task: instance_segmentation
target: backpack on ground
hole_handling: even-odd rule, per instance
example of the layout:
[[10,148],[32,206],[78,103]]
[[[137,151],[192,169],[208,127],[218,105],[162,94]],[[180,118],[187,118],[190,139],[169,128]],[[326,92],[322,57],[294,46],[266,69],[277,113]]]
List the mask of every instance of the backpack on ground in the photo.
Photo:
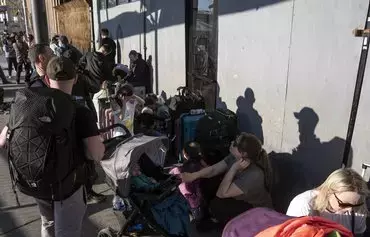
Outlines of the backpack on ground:
[[236,114],[229,110],[225,109],[218,109],[212,112],[207,112],[206,115],[199,119],[196,129],[195,134],[195,139],[201,146],[207,163],[210,165],[214,164],[221,160],[228,155],[230,143],[233,141],[238,133],[237,120]]
[[27,89],[22,89],[16,92],[15,101],[11,109],[8,127],[8,156],[11,176],[13,184],[17,186],[22,193],[39,199],[60,201],[72,195],[81,185],[85,181],[80,178],[84,177],[84,163],[82,157],[77,151],[75,128],[75,106],[70,96],[56,89],[44,88],[31,88]]

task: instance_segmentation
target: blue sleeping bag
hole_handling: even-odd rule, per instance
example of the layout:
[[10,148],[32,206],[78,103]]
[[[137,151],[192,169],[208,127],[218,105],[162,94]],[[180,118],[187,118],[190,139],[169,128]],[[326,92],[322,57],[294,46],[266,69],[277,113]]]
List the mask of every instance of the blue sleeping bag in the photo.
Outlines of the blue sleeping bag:
[[152,207],[151,211],[157,223],[163,227],[169,234],[173,235],[184,236],[188,236],[188,233],[187,233],[190,222],[189,215],[189,207],[186,201],[181,194],[176,193],[171,196],[167,198],[162,202]]
[[[154,218],[159,225],[171,235],[184,236],[188,236],[187,232],[190,223],[189,214],[190,210],[187,202],[180,193],[175,192],[174,194],[168,197],[158,204],[154,205],[151,209]],[[136,190],[147,191],[155,190],[159,184],[154,182],[153,180],[142,174],[131,178],[132,185]]]

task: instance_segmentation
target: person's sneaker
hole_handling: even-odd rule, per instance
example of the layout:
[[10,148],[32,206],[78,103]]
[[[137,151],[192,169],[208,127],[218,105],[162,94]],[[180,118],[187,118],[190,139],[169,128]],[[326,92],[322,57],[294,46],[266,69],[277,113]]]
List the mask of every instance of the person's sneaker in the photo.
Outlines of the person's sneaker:
[[6,80],[2,82],[4,83],[2,84],[11,84],[11,82]]
[[93,191],[92,191],[87,194],[87,203],[90,204],[95,204],[103,202],[106,200],[106,196],[101,194],[99,194]]
[[8,76],[8,79],[12,79],[12,76]]

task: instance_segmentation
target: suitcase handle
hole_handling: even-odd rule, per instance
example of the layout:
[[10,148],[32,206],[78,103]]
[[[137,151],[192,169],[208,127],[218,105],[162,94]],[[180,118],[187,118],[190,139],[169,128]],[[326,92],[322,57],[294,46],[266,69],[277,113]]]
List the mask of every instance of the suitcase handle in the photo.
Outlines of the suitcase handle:
[[363,163],[362,166],[362,175],[361,175],[364,179],[364,177],[366,173],[367,168],[370,168],[370,164],[367,163]]

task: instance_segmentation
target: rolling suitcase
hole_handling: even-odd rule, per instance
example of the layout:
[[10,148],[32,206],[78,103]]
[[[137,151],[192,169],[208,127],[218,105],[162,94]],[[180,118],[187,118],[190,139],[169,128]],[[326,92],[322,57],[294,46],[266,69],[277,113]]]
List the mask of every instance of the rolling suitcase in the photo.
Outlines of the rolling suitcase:
[[177,147],[176,151],[179,157],[179,159],[180,163],[183,159],[181,150],[182,151],[183,147],[187,142],[195,140],[196,128],[199,120],[204,117],[205,113],[204,110],[194,110],[189,113],[182,114],[176,123],[176,147]]
[[229,152],[229,147],[231,143],[235,138],[239,132],[238,133],[237,121],[237,117],[235,113],[227,109],[218,109],[211,112],[206,113],[206,116],[202,117],[197,124],[195,135],[196,135],[195,139],[201,146],[205,155],[207,164],[212,165],[218,162],[224,158]]

